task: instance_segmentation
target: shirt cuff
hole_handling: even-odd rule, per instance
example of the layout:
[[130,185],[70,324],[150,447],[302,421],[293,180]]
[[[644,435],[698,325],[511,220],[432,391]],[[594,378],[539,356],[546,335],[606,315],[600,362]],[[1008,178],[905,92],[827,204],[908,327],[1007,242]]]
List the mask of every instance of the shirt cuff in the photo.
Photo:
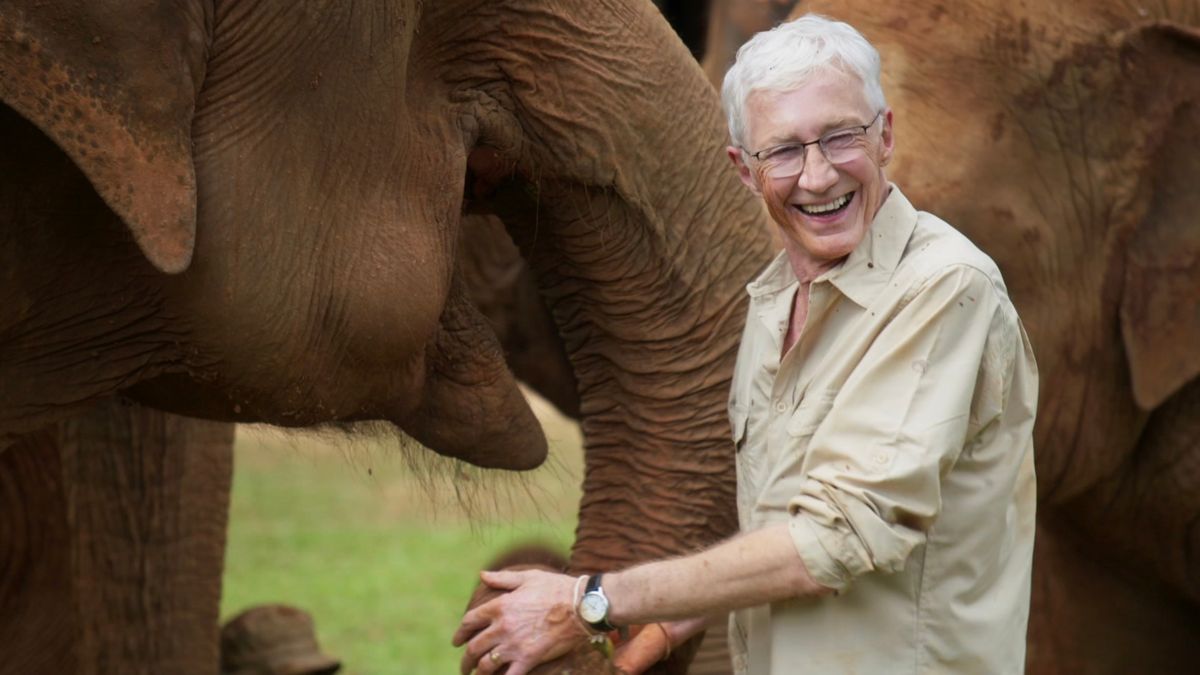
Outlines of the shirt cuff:
[[851,579],[859,574],[869,570],[869,564],[860,570],[848,570],[842,560],[855,560],[859,556],[847,555],[846,544],[838,533],[829,531],[819,532],[825,528],[820,528],[808,518],[798,514],[789,519],[789,532],[798,554],[814,581],[836,592],[842,592],[848,587]]

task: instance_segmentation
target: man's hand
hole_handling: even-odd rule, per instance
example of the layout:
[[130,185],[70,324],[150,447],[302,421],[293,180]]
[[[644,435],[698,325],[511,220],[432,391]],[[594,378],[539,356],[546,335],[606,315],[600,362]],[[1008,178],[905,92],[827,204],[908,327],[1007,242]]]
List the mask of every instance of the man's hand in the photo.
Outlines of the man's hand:
[[509,592],[467,612],[453,638],[454,646],[467,645],[460,665],[461,675],[467,675],[474,669],[482,675],[491,675],[507,664],[507,675],[524,675],[535,666],[565,654],[585,639],[585,632],[575,615],[574,598],[575,577],[534,570],[481,572],[483,583],[492,588]]
[[669,656],[670,651],[704,629],[707,624],[707,617],[669,622],[647,624],[627,642],[621,645],[614,654],[614,665],[627,675],[638,675]]

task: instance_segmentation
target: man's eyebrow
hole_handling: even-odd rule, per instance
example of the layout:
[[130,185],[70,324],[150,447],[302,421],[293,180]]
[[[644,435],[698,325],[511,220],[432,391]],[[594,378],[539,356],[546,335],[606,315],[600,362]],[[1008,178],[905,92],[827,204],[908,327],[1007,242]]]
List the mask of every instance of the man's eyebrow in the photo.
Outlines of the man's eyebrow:
[[864,126],[857,116],[846,116],[836,120],[824,127],[821,133],[822,135],[834,131]]

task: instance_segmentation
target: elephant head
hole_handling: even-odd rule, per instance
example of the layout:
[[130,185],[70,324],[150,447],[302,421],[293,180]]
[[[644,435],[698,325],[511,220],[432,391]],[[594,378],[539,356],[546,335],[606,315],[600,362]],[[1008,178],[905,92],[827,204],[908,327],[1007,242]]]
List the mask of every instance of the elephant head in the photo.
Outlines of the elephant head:
[[[378,3],[367,12],[321,3],[255,8],[198,2],[168,10],[146,1],[99,7],[89,2],[55,2],[43,7],[0,4],[0,96],[6,104],[5,136],[17,144],[6,165],[10,224],[39,217],[45,233],[5,233],[16,283],[28,309],[3,324],[7,382],[24,382],[3,392],[6,428],[28,429],[56,406],[120,388],[155,406],[203,417],[303,425],[334,420],[389,419],[434,450],[483,465],[521,468],[539,464],[546,447],[487,326],[465,295],[457,258],[465,189],[475,203],[486,181],[503,179],[555,197],[526,199],[508,221],[530,214],[544,226],[578,216],[597,227],[635,219],[649,248],[668,208],[680,223],[711,203],[683,203],[685,191],[720,194],[715,216],[735,209],[736,189],[714,168],[714,160],[672,145],[694,142],[662,120],[651,139],[626,112],[597,105],[589,84],[607,78],[616,98],[626,102],[672,85],[669,70],[690,67],[657,18],[635,6],[603,12],[637,17],[645,44],[670,43],[672,63],[658,59],[662,77],[636,78],[619,70],[630,62],[599,59],[595,73],[569,61],[597,47],[573,36],[578,12],[540,16],[539,3],[449,3],[444,10],[412,2]],[[53,324],[91,304],[104,326],[80,316],[71,327],[73,341],[52,355],[38,353]],[[617,262],[588,261],[606,269],[601,280],[649,301],[647,283]],[[481,146],[493,147],[504,166],[472,173],[467,157]],[[539,251],[544,276],[576,252]],[[26,289],[57,285],[57,314]],[[129,349],[113,331],[139,335],[139,354],[110,353]],[[547,281],[548,294],[573,295],[566,276]],[[715,148],[717,117],[705,119],[706,151]],[[599,239],[633,248],[633,237],[610,230]],[[677,195],[650,194],[651,172]],[[529,247],[553,241],[544,229],[540,243],[530,227]],[[62,378],[70,360],[92,362]],[[74,270],[53,269],[55,259],[73,259]],[[48,167],[55,145],[67,160]],[[590,196],[595,213],[579,212]],[[692,99],[705,95],[692,80]]]
[[[7,219],[73,220],[74,232],[61,224],[34,235],[8,230],[8,249],[44,255],[39,263],[15,261],[16,283],[27,290],[54,282],[59,295],[6,326],[7,382],[22,380],[22,391],[4,391],[5,410],[23,409],[12,425],[29,427],[28,412],[124,388],[155,406],[202,417],[302,425],[335,420],[388,419],[436,450],[479,464],[520,468],[538,465],[545,453],[544,440],[479,316],[466,301],[456,279],[453,256],[464,174],[462,132],[449,109],[437,110],[426,78],[407,76],[419,13],[413,2],[361,15],[321,4],[285,10],[206,5],[167,9],[150,2],[110,6],[65,2],[30,8],[8,5],[0,12],[6,124],[20,154],[9,155],[7,188],[31,201]],[[76,317],[52,354],[42,353],[51,330],[67,317]],[[126,225],[146,261],[134,258],[113,222]],[[49,168],[50,140],[72,161]],[[74,194],[66,197],[53,172],[71,176]],[[64,375],[63,366],[91,355],[87,367]],[[54,262],[74,258],[74,269],[54,269]],[[131,360],[126,335],[140,344]]]
[[37,4],[0,0],[0,269],[0,361],[0,435],[6,441],[115,391],[168,411],[210,419],[296,425],[375,419],[390,421],[436,452],[492,467],[529,468],[545,457],[545,441],[503,361],[496,337],[468,298],[458,243],[479,235],[477,212],[499,218],[528,263],[561,336],[578,388],[589,459],[573,568],[597,570],[694,549],[734,531],[732,467],[725,418],[725,396],[743,308],[742,286],[770,254],[761,211],[724,164],[724,120],[702,73],[650,2],[563,3],[544,0],[421,2],[105,3],[59,0]]

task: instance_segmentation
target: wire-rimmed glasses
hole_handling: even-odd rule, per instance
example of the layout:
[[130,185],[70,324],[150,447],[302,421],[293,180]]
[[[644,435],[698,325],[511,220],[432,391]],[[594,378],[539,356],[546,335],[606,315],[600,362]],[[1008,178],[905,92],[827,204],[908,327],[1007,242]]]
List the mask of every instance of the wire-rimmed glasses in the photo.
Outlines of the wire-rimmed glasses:
[[813,141],[786,143],[770,147],[748,155],[760,163],[763,173],[770,178],[778,178],[798,176],[803,172],[808,152],[808,146],[817,145],[826,159],[832,164],[843,164],[859,157],[866,146],[865,140],[868,130],[883,116],[881,109],[869,123],[830,131]]

